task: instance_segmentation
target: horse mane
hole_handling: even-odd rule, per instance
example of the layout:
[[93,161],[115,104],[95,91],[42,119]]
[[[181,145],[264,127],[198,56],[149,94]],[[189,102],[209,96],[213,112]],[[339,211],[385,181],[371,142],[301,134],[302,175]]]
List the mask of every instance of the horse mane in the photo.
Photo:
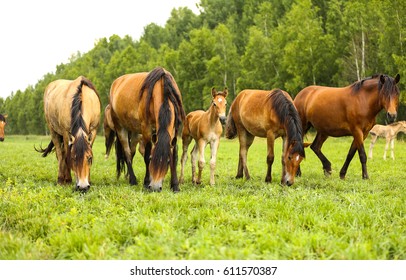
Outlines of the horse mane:
[[[71,135],[75,137],[75,141],[73,147],[74,151],[76,155],[76,161],[79,165],[79,168],[81,168],[80,164],[82,164],[86,150],[88,149],[88,145],[82,133],[79,138],[77,135],[80,129],[84,131],[87,134],[89,134],[87,127],[82,115],[82,89],[84,85],[91,89],[99,96],[93,84],[89,80],[82,76],[80,83],[76,88],[76,92],[73,97],[71,109],[71,124],[70,131]],[[67,158],[68,162],[68,166],[70,166],[70,149],[68,149],[68,153]]]
[[171,112],[169,104],[169,100],[173,104],[175,117],[175,136],[180,131],[180,127],[185,118],[185,113],[183,107],[180,93],[176,89],[174,85],[174,80],[171,74],[161,67],[157,67],[148,74],[141,87],[139,98],[141,99],[145,91],[147,90],[145,113],[147,120],[151,118],[149,109],[153,93],[153,89],[156,83],[161,79],[163,79],[163,102],[159,110],[158,120],[159,128],[157,132],[157,138],[158,140],[155,146],[155,152],[151,159],[151,163],[159,169],[158,172],[166,171],[168,164],[167,160],[170,156],[170,150],[167,145],[171,141],[169,133],[166,130],[171,121]]
[[[382,97],[389,98],[395,95],[399,95],[399,90],[397,86],[396,85],[394,78],[391,77],[385,74],[381,74],[377,73],[379,74],[375,74],[370,77],[365,78],[352,84],[351,87],[353,92],[356,93],[360,91],[364,83],[365,82],[371,80],[377,80],[378,82],[377,87],[378,85],[378,94]],[[386,82],[382,83],[380,77],[383,76],[385,81]]]
[[288,144],[293,142],[292,153],[298,153],[305,158],[305,152],[303,144],[303,131],[300,117],[294,105],[284,94],[281,89],[276,89],[269,93],[268,99],[272,102],[272,107],[279,119],[281,123],[283,123],[286,129]]

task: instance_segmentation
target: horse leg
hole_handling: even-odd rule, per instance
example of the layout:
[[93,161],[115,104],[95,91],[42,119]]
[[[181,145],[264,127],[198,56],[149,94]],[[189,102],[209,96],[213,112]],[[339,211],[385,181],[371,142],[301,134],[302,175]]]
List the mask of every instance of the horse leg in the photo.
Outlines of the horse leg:
[[198,167],[198,175],[196,183],[199,184],[201,184],[202,171],[203,171],[205,164],[205,154],[204,152],[206,144],[207,144],[205,140],[201,139],[200,138],[198,142],[197,142],[199,154]]
[[[265,180],[266,183],[270,183],[272,180],[272,167],[274,160],[274,142],[275,138],[273,133],[268,131],[267,136],[267,171],[266,175]],[[285,167],[284,169],[283,154],[282,157],[282,168],[284,174]]]
[[356,132],[354,135],[354,139],[352,143],[345,162],[340,172],[340,178],[345,180],[345,176],[349,165],[354,156],[356,151],[358,150],[358,152],[362,168],[362,177],[363,179],[367,179],[369,178],[366,165],[367,159],[363,143],[363,136],[362,132]]
[[144,156],[144,161],[146,169],[146,171],[144,179],[144,188],[147,189],[148,189],[151,181],[150,176],[149,167],[152,145],[151,141],[146,142],[144,138],[145,145]]
[[392,160],[396,159],[394,157],[394,144],[395,138],[392,138],[390,142],[391,152],[391,156]]
[[[137,183],[137,179],[134,173],[132,165],[132,154],[129,141],[129,132],[122,128],[118,128],[117,131],[118,141],[120,141],[122,151],[117,151],[121,147],[117,147],[116,152],[118,154],[121,152],[125,153],[124,154],[125,162],[126,164],[129,177],[129,181],[130,185],[136,185]],[[116,161],[119,161],[119,158],[117,157]]]
[[198,152],[198,146],[196,141],[195,144],[191,152],[191,159],[192,177],[192,183],[195,184],[197,180],[196,175],[196,164]]
[[186,163],[188,157],[187,153],[188,149],[188,147],[192,139],[192,137],[188,136],[186,137],[182,137],[182,150],[181,163],[180,178],[179,180],[181,184],[184,183],[184,167]]
[[210,144],[211,151],[210,166],[210,184],[213,185],[215,184],[215,177],[216,159],[217,153],[220,141],[219,142],[219,138],[218,137],[215,141],[211,141]]
[[377,140],[377,136],[376,135],[372,135],[371,144],[370,142],[369,154],[368,156],[371,160],[373,157],[373,150],[374,144],[375,144]]
[[326,175],[327,176],[331,175],[331,163],[324,155],[321,151],[321,147],[328,137],[329,136],[317,132],[316,136],[313,142],[310,147],[314,152],[322,163],[325,176]]
[[250,178],[249,172],[247,166],[247,154],[249,149],[253,142],[254,138],[255,137],[246,131],[239,134],[240,149],[239,154],[239,163],[236,178],[242,178],[243,176],[243,172],[244,172],[246,179],[249,180]]
[[383,159],[386,160],[387,149],[388,149],[390,141],[391,141],[390,138],[386,138],[385,150],[384,151]]
[[179,187],[179,183],[177,173],[178,152],[177,141],[177,137],[175,136],[172,142],[173,148],[172,156],[170,160],[171,180],[171,187],[172,191],[176,193],[180,191]]
[[58,162],[58,181],[57,179],[58,184],[65,184],[65,177],[67,165],[66,160],[66,154],[64,150],[66,148],[62,146],[63,141],[63,137],[53,131],[51,131],[51,140],[54,144],[55,149]]

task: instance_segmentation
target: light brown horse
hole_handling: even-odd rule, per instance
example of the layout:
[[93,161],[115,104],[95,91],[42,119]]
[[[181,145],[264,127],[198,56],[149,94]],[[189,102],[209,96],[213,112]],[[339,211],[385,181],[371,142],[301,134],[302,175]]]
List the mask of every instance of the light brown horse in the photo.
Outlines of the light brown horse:
[[46,87],[44,95],[44,107],[45,117],[51,136],[51,141],[46,149],[36,149],[45,157],[55,148],[59,166],[58,177],[58,183],[63,184],[72,182],[71,173],[71,169],[74,171],[76,179],[76,190],[87,191],[90,187],[90,170],[93,158],[92,147],[100,120],[100,115],[101,105],[99,96],[94,86],[89,80],[82,76],[74,80],[57,80],[52,82]]
[[137,135],[142,133],[142,140],[145,147],[144,158],[146,169],[144,180],[144,188],[154,191],[161,191],[164,178],[170,165],[171,173],[171,187],[174,192],[179,192],[179,185],[176,168],[178,156],[177,149],[177,136],[181,125],[185,118],[181,95],[175,80],[169,72],[159,67],[148,73],[137,73],[124,75],[116,79],[112,84],[110,93],[111,115],[119,141],[116,141],[117,175],[121,174],[126,164],[129,177],[129,181],[132,186],[138,183],[132,167],[132,158],[129,140],[132,134]]
[[340,172],[340,178],[344,179],[349,165],[357,150],[362,167],[362,179],[369,179],[366,165],[367,159],[363,143],[369,132],[375,123],[376,116],[382,109],[386,109],[388,122],[393,122],[397,115],[397,109],[399,101],[399,90],[397,85],[400,79],[399,73],[395,78],[390,77],[386,75],[378,75],[356,82],[349,86],[341,88],[335,88],[319,86],[310,86],[305,88],[299,92],[294,101],[296,107],[301,118],[304,131],[307,132],[310,127],[314,127],[317,133],[311,147],[322,163],[325,174],[330,176],[331,172],[331,163],[321,151],[321,147],[328,137],[353,136],[353,141],[344,164]]
[[[116,137],[116,134],[113,121],[111,117],[111,106],[109,103],[105,108],[103,126],[104,124],[105,145],[106,149],[105,158],[106,160],[108,158],[112,147],[115,142]],[[144,155],[144,146],[142,142],[142,135],[138,134],[134,135],[132,133],[129,140],[132,157],[133,159],[134,157],[137,145],[139,142],[139,149],[138,149],[141,155]]]
[[271,91],[259,90],[243,90],[232,103],[227,120],[226,129],[226,137],[230,139],[234,138],[238,135],[240,144],[238,168],[236,178],[242,178],[244,172],[246,179],[251,179],[247,167],[247,155],[249,147],[252,145],[255,136],[267,138],[267,146],[268,150],[267,159],[267,163],[268,167],[265,182],[272,182],[272,166],[274,159],[274,142],[276,138],[282,137],[283,141],[282,166],[282,173],[281,184],[291,186],[294,182],[294,178],[301,162],[305,156],[302,135],[302,128],[299,116],[288,93],[279,89],[275,89]]
[[384,152],[383,159],[386,160],[386,156],[387,150],[390,143],[391,151],[391,157],[394,161],[394,144],[397,134],[401,132],[406,133],[406,121],[400,121],[387,125],[381,125],[377,124],[371,129],[369,133],[372,137],[369,150],[369,158],[372,159],[373,155],[372,151],[375,143],[377,141],[378,137],[382,137],[386,139],[385,151]]
[[[184,171],[184,167],[187,160],[187,151],[190,143],[194,138],[195,144],[191,152],[192,176],[192,182],[195,184],[200,184],[203,169],[205,165],[204,151],[207,144],[209,143],[211,148],[210,169],[210,184],[214,186],[215,182],[214,176],[216,163],[216,158],[222,132],[222,124],[225,124],[226,118],[226,107],[227,103],[226,98],[228,92],[226,87],[222,92],[218,92],[213,86],[211,93],[213,99],[210,107],[207,111],[199,110],[191,112],[187,115],[183,128],[182,135],[183,147],[183,151],[181,159],[181,167],[180,182],[183,183]],[[199,156],[198,166],[199,170],[196,178],[196,163],[198,154]]]
[[0,140],[1,142],[4,141],[5,133],[4,133],[6,122],[7,124],[6,120],[8,115],[7,114],[3,114],[5,115],[0,114]]

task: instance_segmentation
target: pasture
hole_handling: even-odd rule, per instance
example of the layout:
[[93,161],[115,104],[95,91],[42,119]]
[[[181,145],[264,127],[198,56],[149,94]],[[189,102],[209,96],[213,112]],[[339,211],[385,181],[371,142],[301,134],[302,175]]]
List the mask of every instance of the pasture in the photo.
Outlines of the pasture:
[[[248,154],[248,167],[252,177],[250,181],[235,178],[238,160],[238,140],[227,140],[222,137],[217,157],[216,186],[210,186],[208,156],[210,149],[206,149],[206,165],[204,169],[201,186],[192,186],[190,156],[185,168],[185,184],[180,186],[181,192],[175,194],[170,189],[168,173],[161,193],[151,193],[143,190],[142,185],[132,186],[122,176],[116,180],[115,155],[113,151],[108,160],[104,159],[104,138],[98,134],[93,148],[94,158],[91,172],[92,188],[85,194],[73,191],[73,183],[68,186],[56,186],[57,162],[54,153],[44,159],[34,149],[34,145],[47,144],[51,138],[44,136],[8,136],[0,145],[0,248],[0,259],[214,259],[406,259],[406,193],[404,188],[406,175],[406,144],[398,141],[395,145],[396,160],[382,160],[385,141],[378,141],[374,148],[375,157],[367,163],[370,180],[362,180],[359,158],[357,153],[348,170],[346,180],[339,179],[339,171],[346,157],[352,138],[329,138],[322,149],[332,162],[333,176],[325,178],[321,164],[311,149],[306,149],[306,158],[301,165],[303,176],[296,179],[293,186],[281,188],[281,138],[275,142],[275,158],[271,185],[264,182],[266,170],[266,140],[256,138]],[[134,172],[141,183],[145,170],[141,156],[137,153],[134,160]],[[365,142],[366,149],[370,142],[369,138]]]

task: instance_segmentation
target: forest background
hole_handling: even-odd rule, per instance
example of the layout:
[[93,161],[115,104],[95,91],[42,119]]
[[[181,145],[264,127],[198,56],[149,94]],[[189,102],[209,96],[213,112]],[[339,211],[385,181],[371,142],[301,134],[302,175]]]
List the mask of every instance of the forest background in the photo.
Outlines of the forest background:
[[[74,79],[80,75],[87,76],[95,85],[101,98],[103,109],[108,103],[109,90],[112,83],[117,77],[127,73],[150,71],[157,66],[163,66],[173,74],[181,90],[186,112],[208,108],[210,100],[210,89],[214,86],[219,89],[229,87],[229,104],[241,90],[246,88],[265,89],[280,88],[289,92],[293,97],[303,88],[310,85],[344,86],[377,73],[384,73],[393,77],[400,72],[401,99],[398,120],[406,120],[406,98],[404,90],[406,83],[406,1],[380,0],[359,0],[353,1],[325,0],[201,0],[198,6],[201,13],[197,15],[187,8],[174,9],[164,27],[153,23],[144,27],[144,34],[137,41],[129,36],[122,38],[116,35],[97,40],[93,49],[86,53],[77,53],[70,58],[68,63],[57,65],[55,72],[46,73],[35,85],[12,93],[8,98],[0,98],[0,113],[8,113],[7,134],[47,134],[43,111],[43,93],[47,84],[56,79]],[[377,122],[383,122],[383,118],[379,117]]]

